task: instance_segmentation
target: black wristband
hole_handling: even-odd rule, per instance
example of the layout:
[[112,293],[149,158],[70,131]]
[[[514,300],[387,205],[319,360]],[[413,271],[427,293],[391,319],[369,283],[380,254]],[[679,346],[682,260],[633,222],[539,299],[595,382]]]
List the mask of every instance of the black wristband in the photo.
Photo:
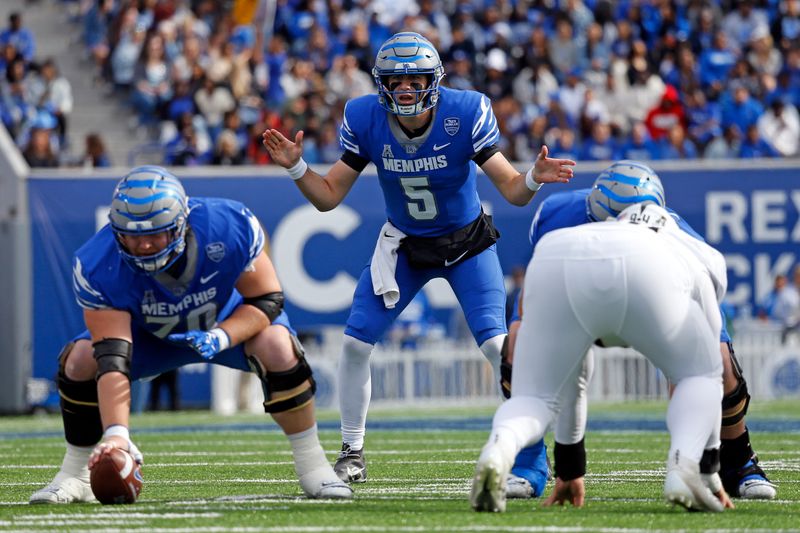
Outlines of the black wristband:
[[586,475],[586,461],[585,438],[582,438],[578,443],[572,444],[561,444],[555,441],[554,452],[554,457],[555,463],[554,468],[556,477],[564,481],[569,481]]

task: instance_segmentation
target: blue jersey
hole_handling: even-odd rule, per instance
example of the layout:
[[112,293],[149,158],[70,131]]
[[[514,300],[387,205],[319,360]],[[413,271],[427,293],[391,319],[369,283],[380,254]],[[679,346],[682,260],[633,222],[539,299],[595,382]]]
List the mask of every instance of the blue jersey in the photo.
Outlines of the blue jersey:
[[[534,215],[529,234],[530,241],[534,248],[538,242],[543,236],[551,231],[592,222],[587,207],[587,200],[592,188],[561,192],[552,195],[542,202]],[[703,238],[681,217],[673,210],[666,208],[681,229],[700,241],[705,242]],[[721,342],[729,342],[731,339],[725,326],[725,319],[723,314]],[[511,321],[519,320],[516,304],[515,313]]]
[[496,144],[499,139],[499,129],[488,98],[477,92],[440,88],[440,98],[433,112],[432,123],[424,135],[411,139],[402,131],[396,118],[379,105],[377,95],[368,95],[351,100],[346,104],[340,138],[342,147],[375,164],[385,200],[388,219],[398,228],[408,235],[429,237],[448,234],[472,222],[479,216],[481,208],[476,185],[477,164],[471,159],[483,149]]
[[185,256],[187,265],[178,280],[163,272],[153,276],[129,266],[118,252],[116,238],[107,224],[76,252],[73,264],[73,286],[79,306],[89,310],[112,309],[126,311],[131,315],[132,325],[162,339],[172,333],[183,333],[189,330],[208,330],[227,317],[241,301],[241,296],[234,287],[239,277],[261,253],[266,238],[256,217],[240,202],[214,198],[190,198]]

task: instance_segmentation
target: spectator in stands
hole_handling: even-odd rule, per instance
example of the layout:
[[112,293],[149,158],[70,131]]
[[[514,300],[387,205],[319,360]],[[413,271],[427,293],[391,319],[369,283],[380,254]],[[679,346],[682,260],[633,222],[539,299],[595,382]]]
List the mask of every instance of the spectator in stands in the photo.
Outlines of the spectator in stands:
[[512,79],[509,70],[509,63],[507,55],[501,48],[492,48],[487,52],[485,65],[486,71],[486,75],[483,80],[482,87],[483,91],[494,103],[512,94]]
[[33,128],[30,133],[30,139],[27,145],[23,151],[23,155],[28,164],[33,168],[40,167],[55,167],[59,166],[59,160],[57,155],[51,144],[51,133],[48,129],[40,128]]
[[568,16],[560,16],[556,22],[556,28],[555,33],[548,41],[549,62],[555,68],[554,73],[557,79],[564,80],[571,71],[579,66],[581,60],[580,53],[580,49],[578,43],[574,37],[573,24]]
[[764,72],[776,77],[783,65],[783,58],[781,53],[774,45],[773,39],[766,25],[757,28],[751,36],[750,45],[750,50],[746,57],[749,64],[759,73]]
[[782,322],[774,316],[775,306],[778,300],[778,294],[782,292],[788,283],[788,277],[784,274],[777,274],[774,279],[773,288],[761,302],[759,302],[756,313],[757,317],[762,320],[774,320]]
[[574,130],[570,128],[553,128],[545,138],[553,137],[553,149],[552,154],[554,158],[564,159],[579,160],[582,153],[581,147],[576,138]]
[[48,58],[40,66],[39,75],[34,77],[28,87],[28,96],[33,104],[38,108],[45,109],[57,119],[57,130],[61,144],[65,145],[68,119],[73,109],[74,104],[71,85],[68,79],[60,75],[53,58]]
[[797,155],[800,150],[800,119],[797,108],[793,105],[784,103],[783,98],[773,97],[769,107],[757,121],[758,130],[761,137],[783,156],[790,157]]
[[611,135],[611,130],[609,124],[598,121],[594,123],[592,128],[591,137],[584,142],[580,160],[587,161],[606,161],[618,159],[618,148],[614,139]]
[[216,137],[223,125],[223,118],[225,113],[236,109],[236,102],[229,88],[224,84],[216,81],[207,75],[203,82],[202,88],[195,93],[194,98],[197,109],[204,119],[212,139]]
[[373,88],[373,81],[370,75],[359,69],[357,58],[353,55],[345,54],[334,59],[330,70],[325,76],[325,81],[328,87],[328,93],[330,97],[340,100],[346,100],[371,93]]
[[739,50],[743,50],[752,39],[754,34],[765,29],[768,30],[769,24],[767,16],[763,10],[754,8],[753,4],[753,0],[736,0],[736,9],[725,15],[722,21],[722,30],[730,41],[731,45]]
[[224,130],[218,135],[216,143],[214,153],[211,163],[215,165],[222,165],[227,166],[240,165],[244,163],[244,153],[235,134],[230,130]]
[[138,62],[146,36],[146,32],[144,28],[138,25],[133,25],[131,28],[123,29],[118,42],[111,54],[110,65],[112,80],[115,90],[127,96],[134,82]]
[[737,126],[741,132],[746,132],[749,126],[755,124],[763,112],[763,107],[756,99],[752,97],[750,92],[746,86],[740,84],[733,87],[730,91],[725,93],[721,99],[720,103],[721,113],[721,126],[724,128],[732,124]]
[[169,72],[165,57],[162,38],[157,34],[153,34],[145,43],[143,55],[134,77],[134,91],[132,95],[132,103],[139,116],[140,124],[151,124],[155,122],[162,110],[162,106],[168,102],[172,95],[172,86],[169,76]]
[[719,106],[716,102],[708,101],[704,92],[700,87],[695,87],[686,94],[686,115],[688,126],[687,133],[690,140],[695,143],[700,153],[703,153],[706,147],[713,139],[722,135],[721,120],[721,115]]
[[704,153],[704,157],[708,159],[736,159],[739,155],[742,138],[742,133],[735,124],[731,124],[723,129],[722,135],[712,139],[706,147]]
[[28,64],[34,59],[36,48],[36,41],[35,37],[31,31],[23,26],[22,15],[18,12],[12,12],[8,18],[8,28],[0,33],[0,46],[12,45]]
[[711,47],[702,51],[700,55],[700,65],[701,81],[704,88],[712,91],[712,94],[718,94],[722,92],[728,73],[736,61],[737,55],[733,49],[728,45],[728,39],[726,35],[723,31],[719,30],[715,32]]
[[781,51],[785,52],[791,49],[795,49],[800,46],[800,0],[784,0],[779,4],[780,16],[773,21],[772,34]]
[[671,85],[667,85],[660,103],[649,111],[645,119],[645,124],[652,139],[657,142],[667,137],[675,125],[685,126],[686,121],[684,109],[679,97],[677,89]]
[[690,140],[686,138],[685,129],[681,124],[677,123],[671,127],[667,136],[660,141],[659,146],[659,159],[693,159],[697,158],[697,150],[694,144]]
[[777,292],[772,310],[771,317],[786,328],[790,328],[797,324],[800,313],[800,265],[795,265],[793,273],[793,283],[787,283]]
[[643,122],[637,122],[632,126],[630,137],[620,148],[620,155],[621,159],[648,161],[654,160],[659,158],[659,150],[658,146],[650,137],[647,128]]
[[739,158],[762,158],[777,157],[780,155],[760,134],[757,124],[752,124],[747,127],[744,138],[740,148]]
[[86,47],[95,63],[98,73],[101,72],[110,51],[109,38],[109,29],[114,16],[115,0],[97,0],[84,17],[83,39]]
[[82,161],[82,166],[90,168],[105,168],[111,166],[111,162],[104,143],[100,134],[93,132],[86,135],[85,142],[85,152]]

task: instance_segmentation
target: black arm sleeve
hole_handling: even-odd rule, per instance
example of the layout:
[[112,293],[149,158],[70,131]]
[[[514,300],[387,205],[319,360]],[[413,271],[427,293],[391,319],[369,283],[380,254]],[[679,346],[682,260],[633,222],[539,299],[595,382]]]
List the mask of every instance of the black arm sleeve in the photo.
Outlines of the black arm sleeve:
[[363,171],[370,161],[360,156],[349,150],[345,150],[345,151],[341,157],[340,160],[355,171],[359,172]]
[[483,148],[480,152],[479,152],[473,156],[472,160],[479,166],[483,165],[486,161],[496,153],[500,151],[499,147],[495,144]]

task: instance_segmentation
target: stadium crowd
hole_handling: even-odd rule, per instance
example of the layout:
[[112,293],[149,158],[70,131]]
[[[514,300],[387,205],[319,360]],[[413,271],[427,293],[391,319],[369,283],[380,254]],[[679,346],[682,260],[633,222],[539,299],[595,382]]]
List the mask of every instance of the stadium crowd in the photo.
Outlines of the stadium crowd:
[[[338,128],[346,99],[376,91],[370,71],[378,45],[400,28],[427,35],[443,56],[448,87],[479,90],[491,97],[502,135],[500,147],[512,160],[532,160],[544,142],[551,147],[551,156],[585,161],[627,158],[639,160],[797,156],[800,145],[800,0],[421,0],[402,2],[387,0],[228,0],[75,0],[86,52],[96,66],[98,79],[133,108],[137,126],[151,133],[163,147],[165,165],[271,163],[259,136],[269,126],[291,134],[305,129],[305,159],[310,163],[332,163],[339,158]],[[59,142],[63,140],[72,98],[43,98],[41,86],[68,85],[51,62],[35,62],[35,37],[13,20],[0,36],[2,79],[2,119],[33,166],[56,165]]]

